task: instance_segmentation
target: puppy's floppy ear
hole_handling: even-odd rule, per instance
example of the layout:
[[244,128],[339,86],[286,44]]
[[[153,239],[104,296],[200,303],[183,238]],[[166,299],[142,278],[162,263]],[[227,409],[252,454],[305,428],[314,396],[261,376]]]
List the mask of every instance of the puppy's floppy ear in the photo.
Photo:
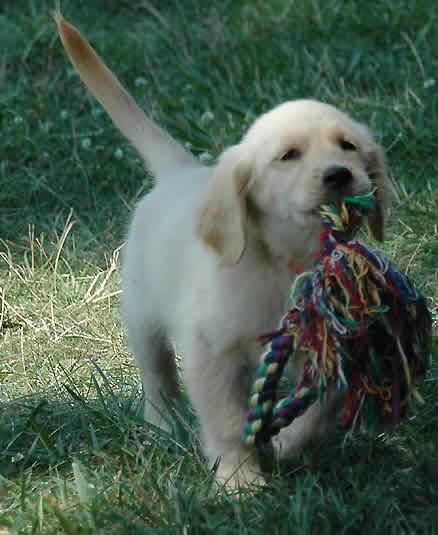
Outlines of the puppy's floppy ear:
[[246,196],[249,180],[251,176],[251,168],[248,156],[243,153],[241,146],[237,145],[229,148],[221,156],[197,215],[196,232],[199,238],[212,249],[228,264],[234,264],[238,262],[244,251],[246,243]]
[[385,159],[383,151],[380,146],[373,144],[367,151],[367,166],[369,176],[376,188],[376,195],[377,207],[375,212],[368,217],[368,221],[370,229],[375,239],[383,242],[384,235],[385,211],[389,201],[389,197],[395,192],[387,173]]

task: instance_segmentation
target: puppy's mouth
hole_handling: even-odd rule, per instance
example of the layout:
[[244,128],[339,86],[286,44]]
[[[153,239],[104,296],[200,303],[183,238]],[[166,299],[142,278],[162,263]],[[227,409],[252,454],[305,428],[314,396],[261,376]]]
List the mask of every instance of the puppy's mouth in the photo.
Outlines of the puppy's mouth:
[[356,196],[369,194],[373,191],[373,187],[366,187],[358,188],[353,186],[344,189],[338,192],[327,192],[317,200],[317,202],[313,203],[311,207],[300,210],[303,215],[307,215],[320,217],[320,210],[322,205],[330,204],[335,203],[341,200],[345,197],[352,196]]
[[366,195],[372,192],[373,188],[371,185],[367,186],[358,187],[358,185],[351,184],[350,185],[338,190],[327,189],[324,193],[313,206],[310,210],[311,213],[319,213],[319,210],[323,204],[330,204],[335,203],[341,200],[345,197],[350,197],[358,195]]

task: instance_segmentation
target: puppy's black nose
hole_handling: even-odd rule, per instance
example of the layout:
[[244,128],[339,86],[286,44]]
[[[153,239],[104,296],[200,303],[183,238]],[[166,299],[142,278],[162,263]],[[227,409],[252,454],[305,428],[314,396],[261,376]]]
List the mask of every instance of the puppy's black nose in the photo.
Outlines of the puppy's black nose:
[[326,169],[323,174],[323,181],[325,185],[334,189],[340,189],[350,184],[353,178],[352,172],[347,168],[342,166],[338,166],[334,165],[336,166],[331,166]]

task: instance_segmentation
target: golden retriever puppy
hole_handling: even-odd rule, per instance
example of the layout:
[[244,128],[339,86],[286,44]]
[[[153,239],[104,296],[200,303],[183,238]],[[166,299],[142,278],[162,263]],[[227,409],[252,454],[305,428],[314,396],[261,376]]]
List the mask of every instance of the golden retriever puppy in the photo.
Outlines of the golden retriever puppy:
[[[148,119],[78,31],[57,14],[56,18],[63,44],[84,82],[106,109],[116,124],[138,150],[157,179],[157,186],[137,205],[130,228],[122,266],[123,292],[123,311],[130,343],[139,367],[146,397],[145,419],[165,428],[163,395],[174,400],[179,392],[174,346],[182,356],[182,380],[199,418],[205,454],[212,465],[220,457],[216,478],[231,487],[263,481],[255,453],[243,445],[241,438],[249,389],[260,354],[257,336],[276,327],[283,312],[294,275],[287,265],[292,261],[308,268],[318,244],[320,221],[315,212],[319,205],[345,194],[359,194],[377,186],[379,202],[383,204],[386,178],[382,153],[367,129],[330,105],[308,99],[283,103],[255,121],[240,143],[225,150],[214,168],[204,166]],[[314,407],[281,433],[275,443],[282,453],[296,453],[328,427],[331,401]],[[369,223],[376,237],[382,239],[382,207]]]

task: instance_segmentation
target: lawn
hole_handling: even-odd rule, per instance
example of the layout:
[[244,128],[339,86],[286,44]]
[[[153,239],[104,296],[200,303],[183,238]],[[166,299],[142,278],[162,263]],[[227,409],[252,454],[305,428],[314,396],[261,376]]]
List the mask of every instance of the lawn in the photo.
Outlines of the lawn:
[[[345,439],[340,431],[328,444],[284,466],[271,466],[267,488],[233,497],[215,493],[212,476],[203,459],[190,406],[182,401],[183,418],[175,418],[171,436],[142,424],[142,398],[138,377],[121,323],[118,261],[129,214],[137,199],[152,186],[140,160],[80,82],[62,50],[52,18],[53,0],[0,0],[0,535],[12,534],[269,533],[438,533],[438,359],[436,342],[431,369],[420,387],[426,403],[413,407],[410,420],[396,433],[365,433]],[[62,13],[84,32],[144,109],[203,160],[214,158],[224,147],[237,141],[257,115],[284,100],[310,96],[336,105],[372,127],[385,150],[398,195],[393,205],[383,250],[412,278],[430,302],[436,335],[438,316],[437,238],[438,154],[438,5],[433,0],[350,0],[251,0],[216,1],[194,0],[64,0]]]

